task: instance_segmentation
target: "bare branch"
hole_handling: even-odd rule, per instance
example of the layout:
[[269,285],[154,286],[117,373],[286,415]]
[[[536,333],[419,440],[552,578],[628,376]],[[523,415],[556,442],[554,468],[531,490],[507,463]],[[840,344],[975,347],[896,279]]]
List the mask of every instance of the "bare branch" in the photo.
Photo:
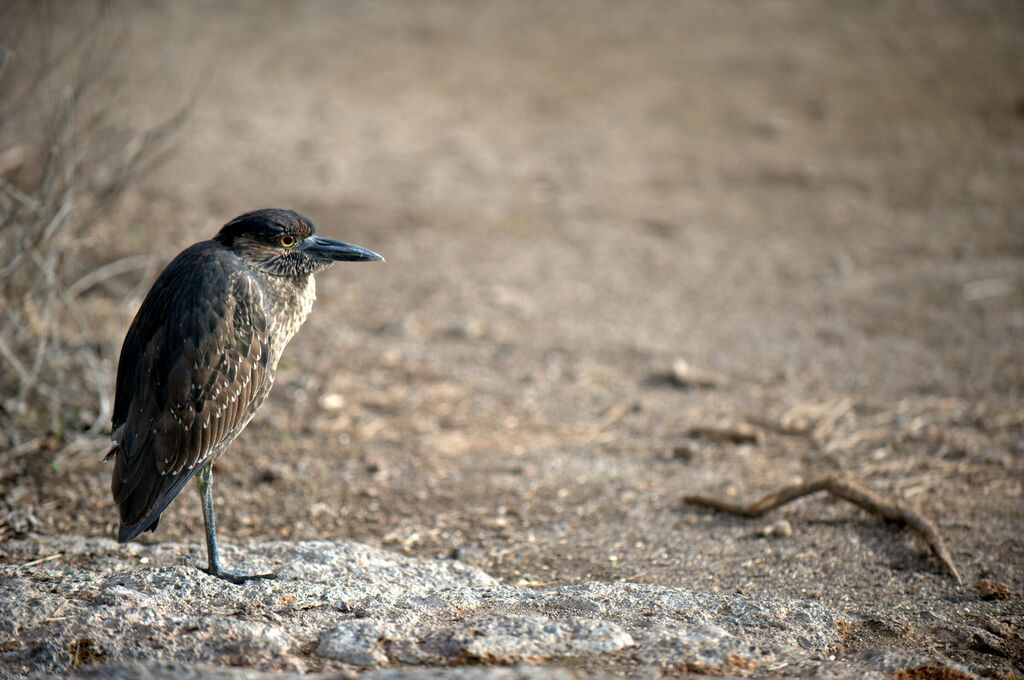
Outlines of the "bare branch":
[[684,497],[683,502],[745,517],[757,518],[774,509],[794,500],[823,490],[831,493],[887,520],[911,526],[923,535],[934,553],[946,570],[961,585],[963,580],[938,530],[932,522],[910,507],[898,501],[885,499],[862,485],[847,478],[836,475],[828,475],[809,481],[785,486],[748,505],[743,505],[716,498],[697,495]]

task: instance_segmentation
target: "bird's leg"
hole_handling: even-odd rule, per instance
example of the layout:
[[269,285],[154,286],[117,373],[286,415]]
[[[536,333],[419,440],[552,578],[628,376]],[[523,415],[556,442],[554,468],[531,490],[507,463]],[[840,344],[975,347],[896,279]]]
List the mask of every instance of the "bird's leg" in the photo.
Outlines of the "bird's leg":
[[204,519],[208,556],[208,569],[202,570],[209,574],[226,580],[236,584],[241,584],[249,580],[277,578],[275,574],[243,574],[222,569],[220,564],[215,525],[212,488],[213,484],[212,474],[213,462],[212,459],[197,471],[196,476],[197,485],[201,498]]

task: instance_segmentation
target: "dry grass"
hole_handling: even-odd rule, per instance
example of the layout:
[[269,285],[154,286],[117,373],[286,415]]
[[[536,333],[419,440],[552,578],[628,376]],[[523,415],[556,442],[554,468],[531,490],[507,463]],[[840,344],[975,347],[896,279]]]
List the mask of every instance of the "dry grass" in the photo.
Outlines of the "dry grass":
[[97,446],[95,436],[108,425],[112,409],[114,363],[98,351],[82,297],[103,280],[145,266],[146,257],[111,261],[98,228],[124,191],[160,164],[172,150],[171,137],[186,115],[185,106],[157,126],[140,132],[118,117],[117,30],[111,5],[70,6],[59,3],[20,3],[5,8],[0,31],[0,237],[0,396],[0,447],[11,462],[44,449],[55,455],[68,447]]

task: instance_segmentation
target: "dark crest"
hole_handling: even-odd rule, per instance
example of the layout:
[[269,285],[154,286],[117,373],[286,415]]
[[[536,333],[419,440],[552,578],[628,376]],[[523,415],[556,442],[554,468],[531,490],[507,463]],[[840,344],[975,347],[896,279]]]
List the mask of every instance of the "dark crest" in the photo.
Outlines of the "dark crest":
[[269,242],[284,233],[289,233],[300,239],[307,238],[316,232],[310,220],[297,212],[291,210],[271,209],[264,209],[245,213],[228,222],[218,233],[214,239],[228,247],[232,247],[236,237],[245,236]]

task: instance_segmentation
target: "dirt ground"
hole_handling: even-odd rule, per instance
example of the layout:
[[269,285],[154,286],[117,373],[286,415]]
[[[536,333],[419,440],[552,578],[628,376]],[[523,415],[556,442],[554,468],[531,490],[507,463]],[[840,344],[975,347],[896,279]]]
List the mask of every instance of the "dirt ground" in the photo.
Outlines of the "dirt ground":
[[[318,306],[285,354],[270,401],[218,465],[215,490],[222,540],[353,539],[414,555],[458,558],[516,585],[621,580],[816,600],[863,618],[842,654],[877,648],[907,650],[998,676],[1024,664],[1024,5],[1019,2],[773,2],[154,2],[123,7],[114,17],[122,44],[121,113],[142,128],[195,97],[172,159],[126,196],[109,226],[109,258],[152,253],[153,265],[98,284],[86,299],[103,356],[113,367],[128,322],[157,272],[175,253],[241,212],[260,207],[294,207],[312,218],[320,233],[367,246],[388,258],[384,265],[341,265],[320,276]],[[113,534],[116,518],[100,444],[6,460],[0,469],[5,506],[32,511],[41,533]],[[945,575],[920,538],[844,502],[815,495],[756,521],[685,508],[685,493],[752,498],[779,485],[837,470],[854,475],[881,494],[904,499],[937,522],[964,576],[962,588]],[[191,540],[202,557],[202,521],[197,495],[189,489],[143,541]],[[725,423],[753,425],[759,440],[742,444],[695,434],[695,428]],[[716,378],[711,386],[680,385],[671,375],[678,359]],[[629,671],[625,658],[593,660],[594,667]],[[793,535],[762,536],[783,518]]]

